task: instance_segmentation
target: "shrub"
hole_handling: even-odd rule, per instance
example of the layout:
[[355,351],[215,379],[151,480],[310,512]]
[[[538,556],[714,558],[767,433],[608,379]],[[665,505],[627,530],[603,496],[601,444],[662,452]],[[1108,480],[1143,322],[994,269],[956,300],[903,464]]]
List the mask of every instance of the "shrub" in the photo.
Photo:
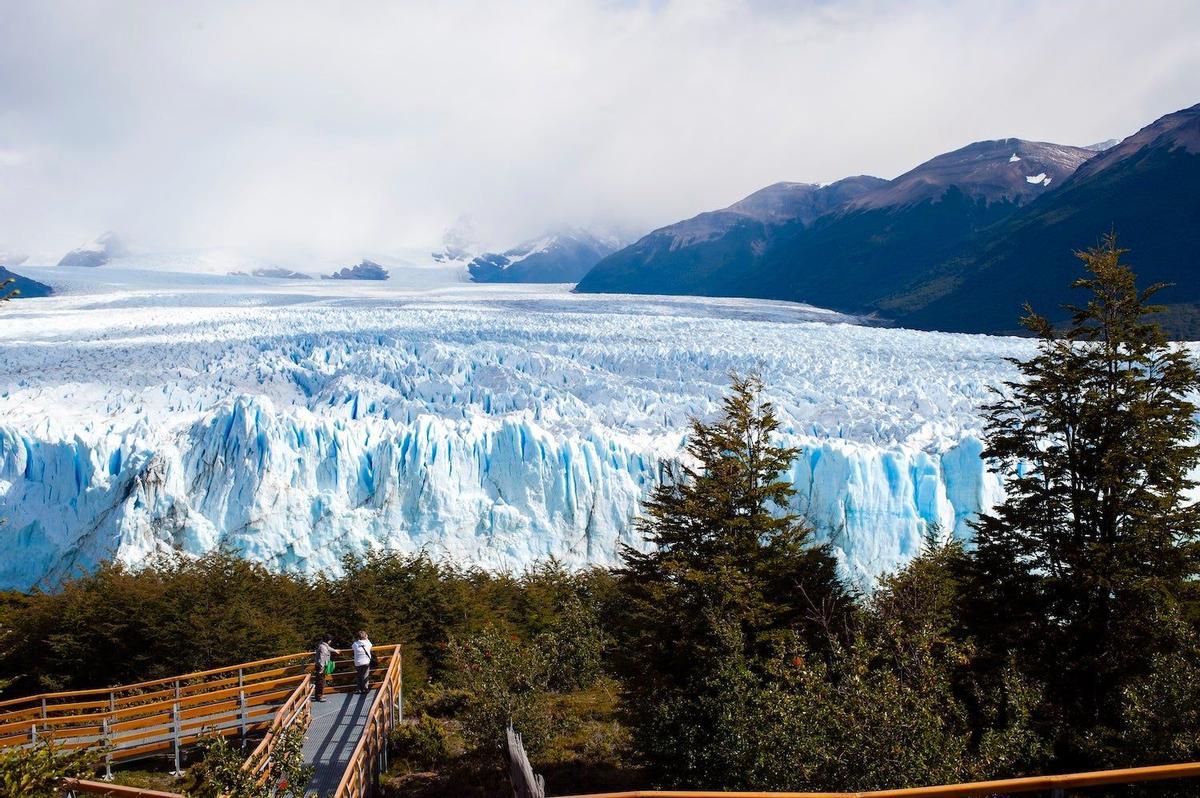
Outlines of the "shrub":
[[453,748],[450,736],[444,725],[423,712],[415,723],[402,724],[393,730],[389,741],[392,753],[396,760],[411,770],[434,770],[448,761],[452,756]]
[[200,761],[189,770],[194,785],[187,792],[189,798],[296,798],[304,798],[313,772],[312,766],[304,764],[302,749],[305,735],[300,728],[294,726],[281,732],[267,763],[268,775],[263,784],[258,784],[256,776],[242,766],[246,761],[243,754],[223,737],[215,735],[203,740],[200,745],[202,753]]
[[598,612],[576,595],[571,595],[564,602],[557,617],[548,630],[537,638],[535,642],[544,648],[551,665],[551,687],[559,691],[585,688],[595,683],[603,672],[604,656],[611,641],[603,626]]
[[30,749],[0,749],[0,798],[57,798],[60,793],[59,786],[62,779],[70,777],[86,777],[94,773],[100,757],[99,750],[69,751],[60,749],[51,742],[44,741]]
[[532,753],[541,749],[549,739],[554,725],[549,700],[549,666],[547,658],[537,646],[524,643],[515,635],[504,634],[494,627],[488,627],[476,635],[452,640],[449,647],[451,668],[450,685],[466,692],[468,698],[461,718],[464,737],[469,748],[498,750],[502,749],[506,725],[511,723],[522,733],[527,749]]

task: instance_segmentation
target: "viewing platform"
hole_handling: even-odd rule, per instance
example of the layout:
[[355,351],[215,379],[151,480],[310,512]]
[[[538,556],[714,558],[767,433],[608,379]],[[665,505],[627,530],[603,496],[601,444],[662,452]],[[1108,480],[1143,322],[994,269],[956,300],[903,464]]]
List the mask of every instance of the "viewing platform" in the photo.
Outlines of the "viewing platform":
[[243,767],[265,781],[270,757],[282,731],[298,727],[305,730],[304,761],[315,768],[309,794],[325,798],[366,798],[386,765],[388,734],[401,717],[402,695],[400,646],[381,645],[374,648],[379,663],[372,670],[368,694],[353,694],[355,672],[350,660],[335,660],[336,671],[329,679],[325,702],[313,703],[312,652],[294,654],[112,688],[41,694],[0,702],[0,748],[29,747],[47,739],[64,749],[103,748],[105,780],[69,780],[63,787],[67,796],[106,795],[116,798],[184,798],[176,793],[120,786],[110,781],[114,766],[150,759],[162,759],[180,775],[188,750],[215,734],[258,743],[249,753]]

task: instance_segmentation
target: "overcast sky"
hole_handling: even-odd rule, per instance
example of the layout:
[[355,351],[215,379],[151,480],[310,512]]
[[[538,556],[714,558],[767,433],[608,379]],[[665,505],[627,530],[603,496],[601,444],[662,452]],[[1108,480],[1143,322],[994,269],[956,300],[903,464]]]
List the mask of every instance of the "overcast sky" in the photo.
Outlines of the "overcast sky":
[[1194,0],[1007,2],[590,2],[488,3],[316,2],[77,2],[0,0],[0,246],[56,254],[112,227],[146,248],[226,246],[344,253],[432,246],[455,219],[467,215],[490,243],[506,243],[561,225],[614,225],[637,233],[732,201],[779,180],[822,182],[862,172],[891,178],[927,158],[977,140],[1012,136],[1079,145],[1124,136],[1165,113],[1200,102],[1200,4]]

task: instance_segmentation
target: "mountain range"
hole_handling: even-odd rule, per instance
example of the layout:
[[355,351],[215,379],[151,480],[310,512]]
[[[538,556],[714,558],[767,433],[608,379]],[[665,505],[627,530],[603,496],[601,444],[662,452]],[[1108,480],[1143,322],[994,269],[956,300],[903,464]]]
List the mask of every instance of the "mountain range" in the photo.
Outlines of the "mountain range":
[[793,300],[842,311],[874,315],[899,325],[921,329],[998,333],[1014,332],[1025,301],[1055,319],[1064,318],[1072,280],[1082,273],[1072,252],[1095,244],[1102,234],[1115,230],[1143,284],[1164,281],[1175,284],[1160,297],[1170,305],[1163,323],[1176,336],[1195,337],[1200,331],[1200,280],[1195,279],[1194,258],[1200,247],[1200,109],[1199,105],[1163,117],[1122,142],[1076,147],[1013,138],[981,142],[935,157],[890,181],[861,175],[824,185],[785,182],[769,186],[724,209],[661,228],[600,261],[578,284],[576,291],[734,296]]

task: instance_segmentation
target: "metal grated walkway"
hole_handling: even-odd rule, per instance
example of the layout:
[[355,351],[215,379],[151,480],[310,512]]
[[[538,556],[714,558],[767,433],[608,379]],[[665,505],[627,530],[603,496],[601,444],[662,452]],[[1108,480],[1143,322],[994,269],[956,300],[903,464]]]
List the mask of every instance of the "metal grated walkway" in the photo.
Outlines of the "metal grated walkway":
[[363,732],[367,715],[378,690],[372,690],[368,694],[326,693],[324,703],[312,702],[312,719],[303,748],[305,762],[316,766],[308,794],[323,798],[333,795],[345,771],[351,756]]

